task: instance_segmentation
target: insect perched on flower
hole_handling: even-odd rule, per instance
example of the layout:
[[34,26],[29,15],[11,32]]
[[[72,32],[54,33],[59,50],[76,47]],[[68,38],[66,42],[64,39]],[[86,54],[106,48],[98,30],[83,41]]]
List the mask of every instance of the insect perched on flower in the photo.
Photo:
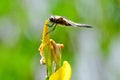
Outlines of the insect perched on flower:
[[92,28],[92,26],[87,24],[82,24],[76,23],[61,16],[51,16],[47,19],[53,24],[48,26],[50,27],[54,27],[53,28],[50,32],[53,32],[51,31],[55,30],[57,24],[67,26],[77,27],[81,27]]

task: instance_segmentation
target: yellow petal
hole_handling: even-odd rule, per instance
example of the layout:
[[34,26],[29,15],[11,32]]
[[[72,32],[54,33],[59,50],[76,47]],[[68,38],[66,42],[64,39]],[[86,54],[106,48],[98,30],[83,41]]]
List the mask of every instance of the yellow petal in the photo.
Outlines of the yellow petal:
[[40,53],[41,57],[40,63],[43,64],[45,64],[46,63],[45,58],[45,54],[44,49],[46,46],[50,46],[49,42],[50,44],[49,34],[47,34],[49,30],[48,29],[48,20],[46,20],[44,26],[42,37],[42,42],[39,48]]
[[66,61],[64,61],[63,66],[56,71],[56,72],[51,75],[49,80],[70,80],[71,74],[72,72],[70,64]]
[[49,77],[52,73],[52,61],[53,63],[52,58],[50,44],[50,37],[49,39],[50,35],[47,33],[49,32],[48,23],[50,21],[46,20],[44,26],[42,38],[42,42],[39,48],[40,53],[41,57],[42,57],[40,61],[42,65],[43,64],[46,64],[47,72],[47,76]]
[[63,44],[59,44],[57,43],[52,39],[50,39],[50,42],[52,53],[53,58],[56,64],[61,60],[61,48],[65,47],[64,46]]
[[44,45],[48,43],[49,43],[49,34],[46,34],[49,32],[48,27],[48,20],[46,20],[44,26],[42,38],[42,41],[43,45]]

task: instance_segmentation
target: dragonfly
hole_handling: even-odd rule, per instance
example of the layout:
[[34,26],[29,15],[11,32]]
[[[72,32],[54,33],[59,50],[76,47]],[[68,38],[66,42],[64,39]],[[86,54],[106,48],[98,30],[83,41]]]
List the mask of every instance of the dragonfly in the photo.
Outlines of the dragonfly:
[[92,26],[87,24],[83,24],[77,23],[65,18],[66,17],[60,16],[51,16],[47,19],[53,24],[47,26],[52,27],[54,28],[52,29],[47,33],[49,33],[55,30],[55,29],[58,24],[61,25],[66,26],[79,27],[92,28]]

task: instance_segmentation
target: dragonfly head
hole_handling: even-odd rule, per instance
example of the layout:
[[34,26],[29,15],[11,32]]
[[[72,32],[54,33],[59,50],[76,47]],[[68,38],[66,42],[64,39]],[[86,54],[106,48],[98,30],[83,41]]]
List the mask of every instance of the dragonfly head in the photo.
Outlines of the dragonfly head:
[[51,22],[55,22],[55,17],[54,16],[50,16],[49,19]]

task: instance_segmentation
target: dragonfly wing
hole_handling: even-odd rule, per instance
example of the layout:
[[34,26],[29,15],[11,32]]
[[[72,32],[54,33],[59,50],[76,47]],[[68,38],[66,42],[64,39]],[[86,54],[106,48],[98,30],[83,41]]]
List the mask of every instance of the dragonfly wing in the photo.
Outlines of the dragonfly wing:
[[92,26],[87,24],[80,24],[76,23],[77,27],[81,27],[92,28]]
[[74,27],[78,27],[76,23],[69,20],[69,21],[66,22],[70,24],[69,25]]
[[74,27],[81,27],[92,28],[92,26],[87,24],[80,24],[70,21],[69,20],[70,25]]
[[65,21],[70,25],[68,26],[78,27],[82,27],[91,28],[93,26],[86,24],[81,24],[73,22],[69,20],[65,19]]

